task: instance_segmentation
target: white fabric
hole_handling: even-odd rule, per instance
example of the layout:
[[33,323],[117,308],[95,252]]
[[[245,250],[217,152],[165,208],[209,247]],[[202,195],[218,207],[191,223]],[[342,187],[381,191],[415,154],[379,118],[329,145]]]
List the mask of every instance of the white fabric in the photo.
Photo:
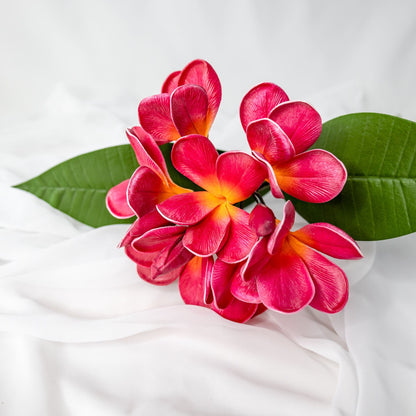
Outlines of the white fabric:
[[198,57],[210,60],[222,80],[224,98],[210,137],[223,149],[246,149],[238,117],[238,104],[246,91],[261,81],[273,81],[285,88],[291,98],[309,100],[326,119],[350,112],[365,111],[385,112],[416,120],[414,73],[416,69],[416,10],[412,1],[313,1],[127,1],[119,2],[39,0],[3,3],[0,15],[0,42],[3,58],[0,68],[0,327],[0,415],[36,415],[329,415],[416,415],[415,386],[416,344],[414,299],[416,295],[415,262],[416,234],[378,243],[360,243],[366,258],[355,262],[341,262],[351,282],[350,300],[344,311],[331,317],[308,308],[294,316],[267,312],[244,326],[227,321],[207,309],[183,305],[176,286],[154,287],[138,279],[133,263],[116,246],[127,228],[119,224],[94,230],[51,208],[48,204],[25,192],[11,187],[76,154],[125,142],[124,129],[137,123],[136,112],[138,100],[158,91],[166,75]]

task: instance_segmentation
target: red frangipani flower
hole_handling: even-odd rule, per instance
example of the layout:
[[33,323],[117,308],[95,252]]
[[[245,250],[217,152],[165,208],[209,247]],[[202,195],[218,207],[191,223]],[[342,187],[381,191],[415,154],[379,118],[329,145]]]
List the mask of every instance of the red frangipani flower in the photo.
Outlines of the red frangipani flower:
[[264,83],[255,87],[243,98],[240,109],[240,118],[253,154],[260,161],[268,168],[268,178],[272,193],[277,198],[284,198],[282,190],[297,198],[308,202],[321,203],[329,201],[341,192],[347,177],[346,170],[342,162],[329,152],[319,149],[305,151],[316,142],[321,132],[322,126],[321,116],[308,104],[300,101],[288,101],[288,97],[281,88],[274,84]]
[[183,245],[196,255],[204,257],[216,254],[224,261],[232,263],[240,261],[248,255],[257,238],[256,234],[248,225],[248,213],[233,205],[250,197],[258,188],[264,180],[267,170],[251,156],[242,152],[227,152],[219,155],[212,143],[206,137],[199,135],[190,135],[182,138],[174,144],[172,151],[172,162],[176,169],[195,183],[204,189],[204,191],[176,195],[157,205],[157,210],[168,220],[179,225],[184,225],[188,226],[183,239]]
[[[289,232],[295,220],[295,209],[289,200],[284,206],[284,215],[282,221],[276,220],[275,229],[268,235],[260,239],[253,248],[241,272],[235,275],[231,286],[231,290],[235,297],[243,301],[262,303],[269,308],[278,311],[288,313],[296,312],[307,305],[328,313],[334,313],[339,311],[344,307],[348,297],[348,281],[343,271],[317,251],[339,259],[354,259],[363,257],[356,242],[344,232],[331,224],[321,223],[309,224],[294,232]],[[264,211],[260,212],[255,208],[250,216],[264,216]],[[256,219],[255,223],[261,222]]]
[[221,85],[217,74],[208,62],[201,60],[194,60],[181,71],[174,72],[167,78],[163,85],[161,94],[154,95],[144,99],[139,104],[138,113],[141,126],[150,133],[159,145],[165,143],[176,140],[180,137],[191,134],[199,134],[207,136],[219,107],[221,99]]

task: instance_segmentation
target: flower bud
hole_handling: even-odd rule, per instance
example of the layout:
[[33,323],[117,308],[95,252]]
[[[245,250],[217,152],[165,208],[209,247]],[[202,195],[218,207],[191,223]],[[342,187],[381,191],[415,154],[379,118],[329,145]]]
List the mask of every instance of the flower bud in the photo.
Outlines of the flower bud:
[[274,213],[270,208],[263,204],[257,204],[255,208],[252,211],[249,217],[249,224],[251,228],[255,231],[258,236],[266,236],[272,233],[276,226]]

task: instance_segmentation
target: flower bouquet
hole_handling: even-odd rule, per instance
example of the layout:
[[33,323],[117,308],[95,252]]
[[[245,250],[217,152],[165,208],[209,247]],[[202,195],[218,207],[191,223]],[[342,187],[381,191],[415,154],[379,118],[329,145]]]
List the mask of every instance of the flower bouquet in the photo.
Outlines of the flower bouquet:
[[[219,78],[210,64],[203,60],[196,60],[168,76],[160,93],[143,99],[138,106],[139,125],[126,130],[130,144],[103,149],[73,158],[18,186],[42,198],[58,209],[89,225],[96,227],[121,222],[132,223],[119,245],[136,265],[138,274],[143,280],[156,285],[167,285],[179,279],[179,291],[185,303],[207,307],[231,321],[245,322],[268,309],[290,314],[308,306],[327,313],[336,313],[343,309],[348,299],[348,280],[342,269],[327,258],[358,259],[363,255],[355,240],[377,240],[396,237],[416,231],[416,123],[396,117],[373,113],[349,114],[324,123],[316,110],[306,102],[290,100],[284,90],[274,83],[262,83],[251,89],[243,98],[240,106],[241,136],[249,144],[251,152],[217,150],[209,138],[209,131],[219,108],[222,94]],[[269,191],[274,198],[286,200],[282,212],[273,212],[265,203],[263,197]],[[294,230],[295,210],[310,223]]]

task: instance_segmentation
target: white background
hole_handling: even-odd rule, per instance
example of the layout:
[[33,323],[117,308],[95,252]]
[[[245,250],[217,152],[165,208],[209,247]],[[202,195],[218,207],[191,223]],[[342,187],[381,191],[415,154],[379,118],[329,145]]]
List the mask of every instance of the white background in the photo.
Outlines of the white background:
[[223,85],[223,101],[210,136],[219,147],[239,149],[246,146],[238,118],[239,103],[246,92],[259,82],[272,81],[283,87],[291,98],[305,100],[314,105],[325,120],[346,113],[362,111],[381,112],[416,120],[416,7],[412,1],[196,1],[97,1],[75,0],[1,1],[0,6],[0,285],[0,415],[284,415],[412,415],[416,413],[415,391],[416,339],[414,325],[416,285],[414,276],[416,239],[413,235],[374,244],[361,244],[367,258],[343,264],[351,281],[350,301],[343,312],[331,317],[307,309],[291,317],[269,311],[246,325],[231,324],[206,309],[183,306],[175,285],[164,288],[149,286],[137,278],[133,265],[116,246],[127,227],[113,226],[93,230],[61,214],[33,196],[9,187],[28,179],[71,156],[110,145],[125,143],[124,129],[137,123],[137,105],[141,98],[158,92],[166,76],[196,58],[206,59],[215,67]]

